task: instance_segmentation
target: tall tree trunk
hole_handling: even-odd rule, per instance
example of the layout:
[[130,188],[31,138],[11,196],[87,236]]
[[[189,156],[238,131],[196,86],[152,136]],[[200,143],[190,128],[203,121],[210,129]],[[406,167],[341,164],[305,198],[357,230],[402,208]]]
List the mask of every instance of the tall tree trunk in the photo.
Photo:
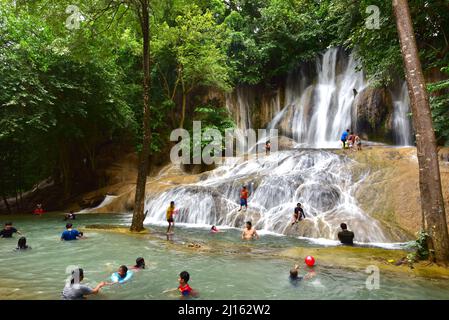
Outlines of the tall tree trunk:
[[144,206],[146,182],[148,170],[151,134],[150,125],[149,123],[150,119],[150,50],[149,10],[149,0],[140,0],[137,8],[139,15],[143,38],[143,70],[144,74],[143,87],[144,112],[143,121],[143,128],[144,134],[142,143],[143,143],[142,149],[139,155],[138,166],[134,209],[132,222],[130,230],[133,231],[138,232],[144,229],[143,225],[144,217]]
[[420,188],[421,206],[425,222],[425,229],[431,238],[437,262],[445,264],[449,264],[449,239],[444,206],[435,136],[433,128],[430,105],[417,47],[409,8],[407,0],[393,0],[393,6],[399,37],[404,64],[413,117],[413,122],[416,133],[417,152],[419,167],[419,182]]

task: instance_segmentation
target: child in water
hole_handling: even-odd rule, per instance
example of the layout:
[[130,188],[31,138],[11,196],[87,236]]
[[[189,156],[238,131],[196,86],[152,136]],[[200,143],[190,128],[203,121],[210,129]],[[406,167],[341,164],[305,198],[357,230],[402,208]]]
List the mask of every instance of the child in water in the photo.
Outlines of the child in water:
[[14,250],[23,250],[30,249],[32,248],[27,245],[26,244],[26,239],[25,237],[21,237],[18,241],[17,248]]
[[145,269],[145,262],[144,258],[140,257],[136,259],[136,265],[135,265],[129,269],[131,269],[137,271],[144,269]]
[[298,275],[299,265],[296,264],[290,271],[290,275],[289,278],[290,282],[294,285],[297,285],[298,282],[303,279],[303,277]]
[[190,277],[189,273],[186,271],[184,271],[179,274],[179,280],[178,278],[179,284],[178,290],[180,291],[182,297],[194,296],[195,294],[190,286],[189,286],[188,282],[190,278]]
[[186,271],[184,271],[179,274],[178,282],[179,280],[179,285],[177,288],[165,290],[163,293],[165,293],[177,291],[181,293],[181,299],[183,299],[191,297],[196,297],[198,296],[198,292],[194,290],[190,287],[188,283],[190,279],[190,274]]
[[[127,267],[124,265],[123,265],[119,267],[118,271],[111,276],[112,283],[109,283],[107,284],[123,283],[127,281],[131,278],[133,274],[131,270],[130,272]],[[128,278],[128,279],[125,278],[129,277]]]

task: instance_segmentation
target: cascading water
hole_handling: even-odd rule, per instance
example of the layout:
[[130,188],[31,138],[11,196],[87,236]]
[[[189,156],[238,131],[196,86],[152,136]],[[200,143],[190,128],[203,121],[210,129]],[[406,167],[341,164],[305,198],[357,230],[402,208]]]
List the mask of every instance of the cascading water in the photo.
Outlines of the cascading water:
[[[355,179],[352,173],[353,161],[343,156],[315,149],[338,147],[341,133],[353,124],[355,113],[353,103],[357,94],[363,91],[367,85],[352,53],[346,59],[337,48],[330,48],[316,63],[317,80],[302,70],[288,77],[285,88],[284,109],[279,105],[282,101],[279,90],[271,100],[265,101],[264,116],[270,116],[267,129],[279,128],[282,133],[292,137],[303,147],[314,148],[275,152],[268,156],[258,157],[254,155],[249,158],[227,158],[222,166],[204,175],[200,182],[178,186],[146,200],[147,217],[145,223],[165,224],[165,211],[171,200],[175,202],[180,211],[174,219],[178,222],[203,226],[218,225],[241,228],[246,220],[251,220],[258,230],[277,233],[315,238],[336,239],[340,223],[345,222],[356,232],[356,240],[362,242],[389,242],[378,222],[364,213],[358,205],[354,195],[358,185],[364,178]],[[251,128],[256,98],[252,91],[240,88],[233,94],[227,95],[227,107],[234,116],[239,128],[243,130]],[[410,144],[406,116],[408,104],[406,90],[395,101],[395,125],[406,139],[400,140],[400,144]],[[249,207],[247,211],[239,211],[239,191],[243,183],[247,184],[250,190]],[[297,202],[302,203],[308,217],[298,225],[291,226],[292,213]],[[256,146],[268,138],[262,136]],[[236,139],[244,141],[243,136]]]
[[412,131],[410,118],[408,117],[408,113],[410,113],[410,101],[406,82],[403,82],[399,95],[392,94],[394,100],[393,103],[394,107],[393,120],[395,142],[397,145],[404,146],[411,146],[413,141],[412,140]]
[[[353,53],[347,59],[340,52],[338,48],[331,48],[325,52],[322,58],[316,60],[317,83],[312,82],[302,71],[297,74],[298,80],[292,74],[288,77],[285,89],[285,107],[276,114],[268,125],[269,129],[279,128],[285,133],[295,139],[302,147],[321,148],[332,148],[340,146],[339,139],[342,132],[351,126],[353,114],[353,104],[356,92],[361,92],[367,85],[364,79],[363,72],[358,70],[358,65]],[[244,97],[237,90],[238,110],[237,118],[243,118],[239,115],[247,108],[249,98]],[[238,124],[240,129],[247,129],[247,125],[240,120]]]
[[[241,228],[246,220],[251,220],[257,229],[281,234],[292,233],[298,236],[335,239],[341,222],[345,222],[356,231],[356,240],[363,242],[383,242],[387,240],[377,222],[364,214],[357,205],[354,194],[358,181],[354,181],[351,172],[352,160],[329,152],[316,150],[292,150],[278,152],[266,157],[244,160],[240,158],[228,158],[223,165],[210,172],[206,179],[197,183],[175,187],[154,198],[147,199],[145,209],[149,211],[145,223],[165,223],[165,211],[171,201],[175,201],[176,205],[180,210],[175,218],[177,222],[202,226],[219,225]],[[292,214],[297,202],[301,202],[308,218],[301,223],[298,230],[292,230],[291,224]],[[239,194],[242,184],[248,185],[250,193],[248,211],[239,211]]]

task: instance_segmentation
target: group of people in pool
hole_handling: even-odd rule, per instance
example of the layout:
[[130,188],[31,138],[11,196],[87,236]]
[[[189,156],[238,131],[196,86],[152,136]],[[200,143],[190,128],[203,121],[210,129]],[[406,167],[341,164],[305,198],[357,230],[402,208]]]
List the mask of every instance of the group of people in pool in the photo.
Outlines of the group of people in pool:
[[6,222],[4,226],[4,229],[0,231],[0,238],[12,238],[13,234],[16,233],[20,235],[22,235],[23,236],[19,238],[17,246],[15,249],[16,251],[19,250],[24,250],[31,249],[31,247],[27,245],[27,241],[26,237],[24,237],[20,231],[19,231],[14,227],[13,226],[12,222]]
[[85,296],[99,293],[101,288],[119,283],[121,284],[131,279],[134,271],[135,272],[145,269],[145,262],[144,258],[140,257],[136,259],[136,264],[128,268],[126,265],[121,265],[116,272],[111,275],[111,282],[102,281],[94,288],[90,287],[81,283],[84,278],[84,270],[81,268],[76,268],[72,270],[70,280],[66,284],[62,292],[62,298],[66,300],[77,300],[84,299]]
[[[65,300],[78,300],[85,299],[87,295],[98,294],[101,288],[119,283],[121,284],[131,279],[134,271],[135,272],[145,269],[145,262],[144,258],[140,257],[136,259],[136,264],[133,266],[128,268],[127,266],[123,265],[119,267],[118,271],[111,276],[111,282],[101,281],[94,289],[81,283],[84,278],[84,270],[81,268],[76,268],[71,272],[71,276],[62,291],[62,298]],[[186,271],[182,271],[179,275],[178,281],[179,285],[177,288],[164,291],[164,293],[178,290],[182,298],[193,297],[198,297],[198,292],[192,289],[188,283],[190,279],[190,274]]]
[[[126,282],[132,278],[134,271],[145,269],[145,261],[142,257],[136,258],[136,264],[129,268],[122,264],[115,273],[111,277],[111,282],[101,282],[94,288],[80,284],[84,277],[84,272],[82,268],[77,268],[72,271],[70,281],[68,281],[62,292],[63,299],[73,300],[74,299],[83,299],[87,295],[96,294],[105,286]],[[178,288],[169,290],[164,292],[176,290],[180,291],[181,297],[196,296],[199,294],[188,285],[190,277],[188,271],[184,271],[179,274],[179,284]],[[71,241],[85,238],[84,234],[73,227],[73,223],[66,223],[66,229],[61,233],[60,241]],[[312,266],[308,266],[309,270],[305,276],[299,276],[299,265],[295,265],[290,271],[289,278],[292,284],[296,284],[301,280],[309,279],[315,276],[315,272]],[[342,244],[353,245],[354,233],[348,230],[346,223],[340,224],[341,230],[338,234],[338,238]],[[256,230],[252,225],[251,221],[247,221],[241,235],[242,240],[260,239]],[[167,221],[169,224],[167,231],[168,234],[174,227],[174,219],[173,215],[177,212],[174,201],[171,202],[167,210]],[[0,231],[0,238],[11,238],[14,233],[22,234],[17,229],[13,227],[11,222],[6,222],[3,230]],[[302,204],[298,203],[294,210],[292,226],[306,218]],[[244,206],[247,210],[247,204],[248,192],[244,185],[241,191],[241,206],[239,212]],[[22,236],[19,240],[16,250],[23,250],[32,249],[26,243],[26,238]],[[69,214],[66,214],[64,220],[75,220],[76,217],[72,210]],[[212,226],[209,232],[214,233],[222,232],[216,226]]]

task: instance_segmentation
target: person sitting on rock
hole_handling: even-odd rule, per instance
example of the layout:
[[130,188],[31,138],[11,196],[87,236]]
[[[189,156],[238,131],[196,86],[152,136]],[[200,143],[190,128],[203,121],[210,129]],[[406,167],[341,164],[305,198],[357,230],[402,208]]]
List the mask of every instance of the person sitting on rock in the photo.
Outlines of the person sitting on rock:
[[351,231],[347,230],[347,226],[345,223],[341,223],[340,227],[343,230],[338,233],[338,238],[342,244],[349,245],[353,245],[354,233]]
[[293,219],[292,226],[302,220],[306,218],[304,211],[302,207],[301,203],[297,203],[297,205],[294,210],[294,214]]

